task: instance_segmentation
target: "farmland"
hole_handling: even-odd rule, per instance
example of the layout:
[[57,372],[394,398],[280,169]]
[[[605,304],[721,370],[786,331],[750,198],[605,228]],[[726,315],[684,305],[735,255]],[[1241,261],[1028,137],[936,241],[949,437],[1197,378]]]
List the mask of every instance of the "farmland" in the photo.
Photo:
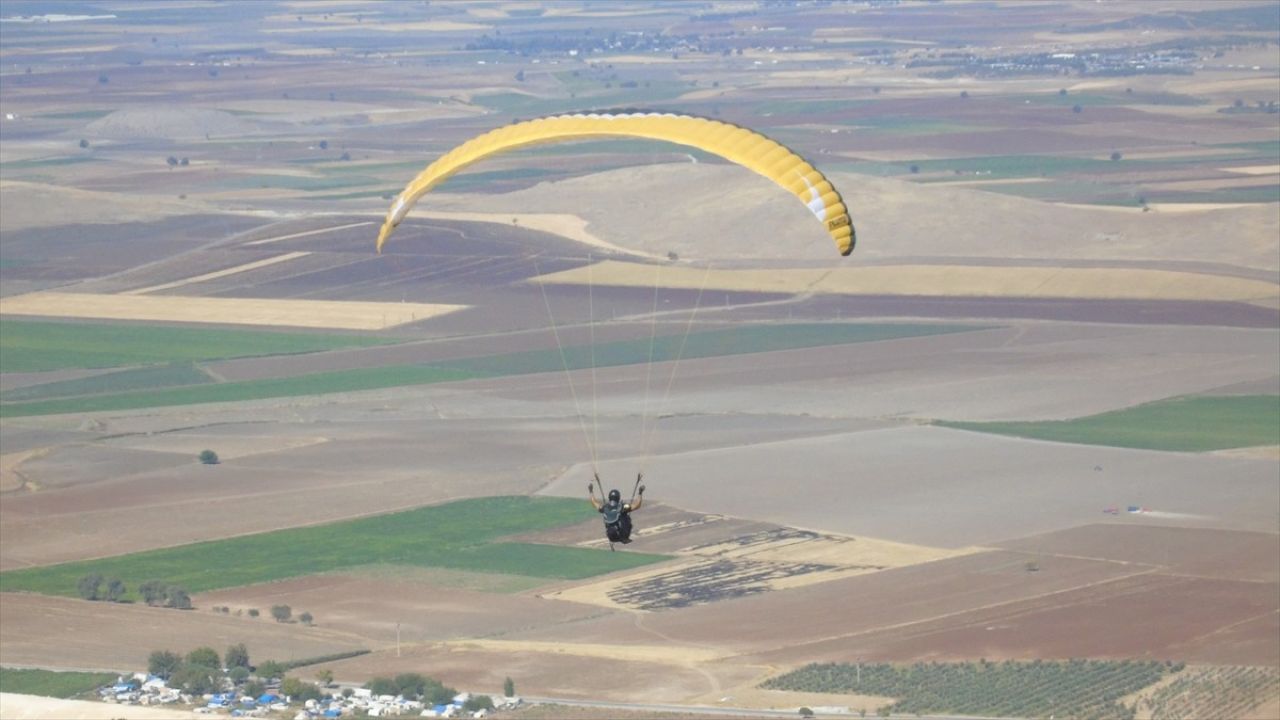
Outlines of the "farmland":
[[[1277,19],[1273,0],[825,2],[654,3],[641,0],[410,3],[99,1],[91,18],[0,5],[0,136],[0,666],[142,670],[150,651],[245,643],[256,661],[330,658],[293,676],[328,670],[345,686],[414,671],[487,695],[512,678],[525,698],[747,710],[831,707],[847,717],[952,708],[1056,717],[1280,717],[1280,483],[1280,252]],[[857,226],[857,250],[839,258],[802,188],[752,173],[748,157],[656,141],[599,136],[482,157],[420,198],[379,253],[377,230],[404,184],[452,148],[543,113],[616,107],[713,118],[776,138],[826,176]],[[639,473],[649,488],[632,543],[611,553],[583,493],[588,482],[627,493]],[[882,685],[822,692],[760,688],[761,681],[817,663],[851,666]],[[138,584],[156,580],[187,589],[191,610],[148,605]],[[96,574],[128,585],[123,603],[84,599],[78,581]],[[311,622],[274,622],[269,609],[284,604]]]
[[0,692],[25,694],[59,698],[73,698],[87,693],[116,679],[116,675],[105,673],[75,672],[58,672],[35,669],[23,669],[0,667]]
[[0,573],[0,591],[25,591],[74,597],[78,579],[92,572],[123,580],[130,589],[155,578],[197,592],[258,583],[371,564],[393,564],[552,578],[580,578],[654,562],[662,556],[496,541],[502,536],[579,522],[591,516],[582,501],[509,497],[465,501],[333,524],[298,528],[101,559]]
[[887,664],[811,664],[765,682],[764,688],[810,692],[867,694],[900,698],[886,709],[893,713],[923,714],[929,713],[1011,717],[1089,717],[1110,720],[1130,720],[1134,715],[1134,708],[1119,701],[1162,679],[1167,674],[1182,671],[1182,666],[1154,662],[1048,661],[993,663],[984,660],[974,663],[918,663],[907,667]]
[[[225,383],[209,383],[209,377],[176,369],[166,372],[114,374],[83,380],[60,382],[26,388],[19,393],[0,395],[11,402],[0,405],[0,416],[12,417],[75,412],[86,412],[335,393],[462,380],[477,377],[494,377],[735,355],[866,342],[976,330],[982,327],[961,325],[832,323],[828,324],[755,325],[638,340],[567,346],[556,351],[544,350],[465,358],[427,365],[374,367],[324,373],[299,374],[294,377]],[[153,385],[162,388],[131,391],[131,385]],[[21,400],[43,396],[83,396],[43,400]],[[165,384],[179,385],[185,382],[200,384],[165,388]],[[259,334],[248,333],[243,339],[249,341]],[[293,339],[286,334],[281,343]],[[118,347],[106,352],[121,352]]]
[[0,355],[3,359],[2,372],[35,372],[67,368],[103,368],[266,355],[307,353],[344,347],[360,347],[390,343],[398,340],[364,335],[312,334],[143,325],[36,322],[0,319]]
[[1274,668],[1229,667],[1190,668],[1168,683],[1147,694],[1139,704],[1139,708],[1149,713],[1152,720],[1190,720],[1205,717],[1242,718],[1254,716],[1265,703],[1275,707],[1277,698],[1280,694],[1280,670]]
[[973,423],[939,421],[939,426],[1059,442],[1187,452],[1199,452],[1243,447],[1276,445],[1280,440],[1280,397],[1269,395],[1178,398],[1073,420],[1060,421]]

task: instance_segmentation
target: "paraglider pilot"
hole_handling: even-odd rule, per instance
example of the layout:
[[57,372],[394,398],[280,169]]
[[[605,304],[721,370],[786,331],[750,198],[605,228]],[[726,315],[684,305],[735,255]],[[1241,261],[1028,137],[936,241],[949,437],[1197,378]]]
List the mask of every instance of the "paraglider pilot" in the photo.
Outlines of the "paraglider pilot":
[[[614,542],[626,544],[631,542],[632,523],[630,513],[641,508],[645,486],[640,484],[643,475],[638,472],[636,482],[639,497],[638,501],[633,493],[632,502],[622,503],[620,492],[616,489],[609,490],[606,501],[599,476],[595,473],[595,482],[588,485],[589,499],[593,506],[602,516],[607,537],[612,551]],[[601,499],[597,500],[594,489],[598,483],[601,487]]]

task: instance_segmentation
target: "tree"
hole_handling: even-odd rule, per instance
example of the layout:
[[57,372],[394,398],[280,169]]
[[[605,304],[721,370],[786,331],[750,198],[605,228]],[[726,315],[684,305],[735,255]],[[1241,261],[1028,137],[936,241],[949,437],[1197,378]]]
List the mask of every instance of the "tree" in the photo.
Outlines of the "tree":
[[313,617],[311,613],[305,611],[299,615],[299,621],[305,625],[310,626],[313,622]]
[[333,672],[328,668],[317,671],[315,675],[319,683],[323,686],[328,687],[333,683]]
[[259,617],[260,611],[256,608],[251,608],[248,612],[248,616],[255,618]]
[[169,684],[182,689],[193,695],[200,695],[216,691],[220,685],[220,674],[216,669],[199,665],[184,664],[176,671],[170,679]]
[[105,74],[100,74],[98,77],[98,83],[104,85],[109,83],[109,77]]
[[259,678],[269,681],[276,678],[282,677],[286,671],[282,664],[273,660],[268,660],[260,664],[256,669],[256,673]]
[[961,91],[960,96],[962,99],[966,99],[970,96],[967,90],[963,90],[965,91]]
[[156,650],[151,653],[148,660],[148,673],[159,677],[166,680],[181,666],[182,660],[180,656],[173,652],[165,650]]
[[318,145],[320,149],[325,150],[328,148],[328,144],[327,140],[322,140]]
[[492,711],[495,707],[491,697],[486,695],[476,695],[471,697],[464,703],[463,708],[466,712],[473,713],[480,710]]
[[504,697],[515,697],[515,688],[513,680],[509,676],[504,679],[503,687]]
[[79,146],[82,150],[89,147],[89,142],[85,139],[81,139],[79,142]]
[[1072,112],[1078,114],[1082,112],[1083,108],[1081,104],[1075,104],[1072,108]]
[[434,704],[445,704],[450,702],[458,693],[456,689],[446,686],[436,681],[432,680],[432,684],[423,697]]
[[366,683],[365,688],[369,689],[374,696],[389,695],[394,695],[399,694],[397,685],[392,679],[384,677],[375,677]]
[[201,464],[212,465],[219,464],[219,459],[217,454],[213,450],[206,449],[201,452],[198,457]]
[[173,156],[168,156],[166,160],[167,165],[171,168],[178,164],[178,159]]
[[167,598],[166,592],[167,588],[163,582],[158,580],[150,580],[140,584],[138,590],[145,603],[152,606],[164,604]]
[[282,682],[280,689],[282,694],[288,697],[293,701],[297,701],[301,695],[307,683],[296,677],[285,677]]
[[1069,93],[1068,92],[1065,88],[1058,90],[1058,95],[1061,96],[1065,96]]
[[190,597],[186,590],[176,585],[170,586],[166,589],[167,606],[177,609],[187,610],[192,609],[192,605]]
[[290,606],[282,604],[272,606],[270,613],[277,622],[285,622],[291,619],[292,613]]
[[1122,158],[1122,154],[1118,151],[1113,151],[1110,156],[1111,161],[1118,161]]
[[103,582],[103,576],[97,573],[92,573],[81,578],[77,585],[77,590],[80,597],[87,600],[97,600],[101,586]]
[[187,655],[185,660],[187,665],[198,666],[217,670],[222,667],[220,659],[216,651],[212,647],[203,646],[190,651]]
[[114,578],[109,581],[106,592],[106,600],[113,602],[121,602],[127,591],[125,584],[119,578]]
[[242,667],[248,669],[251,665],[249,655],[247,648],[243,643],[239,643],[228,648],[224,656],[225,667],[232,668]]
[[515,76],[515,80],[519,82],[525,82],[525,75],[523,70],[519,70]]
[[179,164],[184,167],[189,165],[189,159],[188,157],[184,157],[180,160]]
[[228,678],[238,685],[242,684],[251,676],[248,667],[238,666],[236,667],[232,667],[228,673]]
[[394,687],[394,692],[389,694],[398,694],[408,697],[419,697],[423,695],[428,685],[435,682],[419,673],[410,672],[397,675],[392,682]]
[[242,689],[245,695],[253,697],[259,697],[265,692],[266,686],[262,681],[256,680],[250,680],[244,684]]
[[798,712],[801,717],[808,718],[812,717],[814,713],[813,710],[806,706],[807,707],[800,707]]

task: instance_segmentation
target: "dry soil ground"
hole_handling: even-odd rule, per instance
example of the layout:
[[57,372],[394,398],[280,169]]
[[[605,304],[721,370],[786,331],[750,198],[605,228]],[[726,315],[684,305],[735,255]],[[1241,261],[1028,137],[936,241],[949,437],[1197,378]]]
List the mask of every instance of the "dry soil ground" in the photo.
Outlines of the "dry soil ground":
[[[465,6],[453,20],[353,19],[295,8],[229,33],[213,22],[197,39],[176,23],[127,37],[111,24],[5,31],[4,62],[36,70],[6,75],[1,222],[5,311],[43,289],[114,301],[300,303],[302,317],[323,327],[328,302],[375,302],[365,319],[418,304],[464,308],[395,329],[413,344],[208,364],[219,377],[240,380],[533,349],[569,342],[648,337],[655,305],[664,332],[713,328],[744,321],[925,320],[983,326],[964,333],[680,363],[669,395],[651,392],[647,368],[614,368],[317,397],[17,419],[0,422],[5,475],[0,507],[0,569],[99,556],[497,493],[578,495],[593,468],[611,482],[644,468],[651,490],[634,548],[695,555],[791,528],[838,539],[814,541],[803,561],[820,566],[833,547],[897,549],[898,563],[835,552],[838,562],[886,569],[641,614],[608,595],[638,578],[541,586],[387,568],[208,593],[194,613],[13,595],[0,602],[0,662],[64,667],[139,666],[151,649],[249,641],[254,657],[283,659],[363,646],[376,652],[331,666],[344,680],[402,671],[428,672],[461,687],[496,690],[508,675],[528,694],[754,703],[792,708],[811,699],[752,690],[765,675],[811,660],[1098,656],[1280,665],[1276,618],[1280,491],[1275,452],[1184,455],[995,438],[922,425],[925,420],[1063,419],[1194,392],[1280,392],[1276,299],[1280,218],[1273,203],[1156,203],[1139,210],[1138,193],[1272,186],[1276,168],[1235,143],[1274,142],[1274,115],[1218,113],[1239,97],[1276,99],[1274,53],[1234,45],[1190,75],[936,79],[905,64],[931,47],[898,41],[931,20],[973,46],[1050,43],[1067,52],[1130,38],[1107,23],[1147,12],[1142,4],[1073,2],[1003,14],[997,43],[988,17],[955,17],[951,7],[861,9],[857,37],[904,50],[887,66],[842,51],[768,52],[749,18],[723,20],[750,41],[744,52],[616,57],[617,71],[680,84],[686,110],[769,124],[822,161],[854,210],[861,243],[853,259],[839,260],[805,209],[750,172],[676,152],[523,156],[489,166],[503,195],[443,188],[404,224],[382,256],[372,255],[373,232],[393,192],[436,153],[538,106],[576,81],[593,103],[607,79],[541,64],[515,84],[513,64],[438,63],[459,45],[511,18],[506,7]],[[1118,148],[1128,161],[1107,166],[1128,207],[1090,206],[996,193],[974,173],[878,177],[839,165],[1026,153],[1103,161]],[[840,6],[801,12],[788,23],[805,41],[850,39]],[[318,628],[213,614],[206,606],[256,607],[277,601],[313,612]],[[1071,95],[1134,90],[1133,101],[1071,106],[1000,100],[1014,92],[1050,100],[1060,87]],[[411,28],[431,32],[383,58],[332,47],[325,32],[383,47]],[[233,48],[251,25],[267,51],[233,67],[192,63]],[[589,544],[596,531],[585,525],[539,536],[543,542]],[[625,22],[670,28],[669,11],[647,10]],[[883,128],[885,118],[936,118],[936,128]],[[215,447],[225,462],[211,469],[193,461],[203,447]],[[703,268],[649,262],[670,253],[711,264]],[[1134,504],[1156,512],[1111,518],[1102,509]],[[1179,40],[1186,32],[1159,26],[1143,42]],[[1088,33],[1058,33],[1057,22],[1099,27]],[[1205,163],[1169,170],[1164,161],[1196,157]],[[168,154],[191,154],[191,165],[166,167]],[[570,11],[549,18],[581,31]],[[41,380],[0,377],[4,389]]]

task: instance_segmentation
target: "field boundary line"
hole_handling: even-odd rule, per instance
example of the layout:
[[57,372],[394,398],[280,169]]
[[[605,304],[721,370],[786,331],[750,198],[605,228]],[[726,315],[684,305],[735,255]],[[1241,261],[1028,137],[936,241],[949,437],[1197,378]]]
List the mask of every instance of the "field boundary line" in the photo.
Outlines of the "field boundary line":
[[231,267],[165,283],[121,292],[116,294],[128,296],[142,295],[204,281],[241,273],[310,255],[310,251],[295,251]]

